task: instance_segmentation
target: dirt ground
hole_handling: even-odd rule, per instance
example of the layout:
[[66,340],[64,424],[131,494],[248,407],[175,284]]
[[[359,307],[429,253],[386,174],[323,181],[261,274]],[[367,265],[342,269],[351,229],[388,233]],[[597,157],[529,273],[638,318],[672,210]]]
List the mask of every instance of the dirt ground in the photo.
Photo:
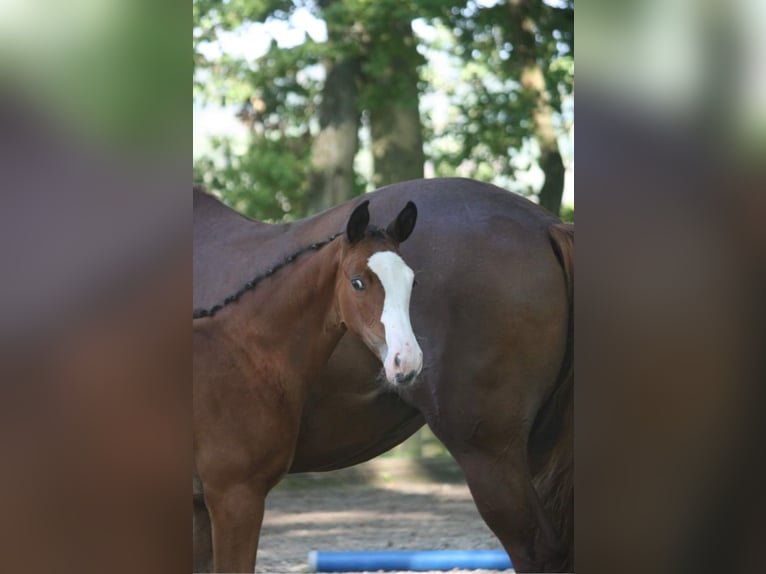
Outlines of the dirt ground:
[[[308,573],[307,555],[310,550],[330,551],[468,549],[499,549],[501,545],[480,518],[459,470],[450,459],[414,462],[400,459],[379,459],[351,469],[329,473],[313,473],[289,477],[269,495],[259,549],[256,572],[262,574]],[[452,570],[453,574],[459,573],[488,574],[502,571],[488,570]]]

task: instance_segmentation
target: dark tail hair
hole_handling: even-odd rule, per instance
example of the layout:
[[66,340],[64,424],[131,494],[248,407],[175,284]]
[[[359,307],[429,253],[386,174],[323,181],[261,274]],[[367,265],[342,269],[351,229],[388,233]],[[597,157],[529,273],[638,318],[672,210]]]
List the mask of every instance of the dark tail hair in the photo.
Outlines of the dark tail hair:
[[574,224],[556,223],[549,228],[549,235],[552,247],[562,267],[565,278],[569,305],[567,348],[554,390],[539,411],[530,434],[530,461],[533,474],[533,484],[541,500],[546,514],[552,522],[562,544],[560,563],[550,565],[551,571],[574,572],[574,447],[573,442],[574,332]]

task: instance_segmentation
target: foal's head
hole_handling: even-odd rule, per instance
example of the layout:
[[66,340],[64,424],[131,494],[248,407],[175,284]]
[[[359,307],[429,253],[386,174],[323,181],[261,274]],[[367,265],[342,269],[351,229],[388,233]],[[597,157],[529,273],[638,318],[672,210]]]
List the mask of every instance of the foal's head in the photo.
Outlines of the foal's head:
[[347,224],[336,285],[336,295],[342,322],[363,341],[382,361],[388,381],[394,384],[406,384],[415,378],[422,368],[422,352],[414,336],[410,322],[409,305],[414,273],[399,255],[399,245],[409,237],[416,223],[417,211],[414,203],[409,202],[384,231],[369,225],[368,201],[364,201],[352,213]]

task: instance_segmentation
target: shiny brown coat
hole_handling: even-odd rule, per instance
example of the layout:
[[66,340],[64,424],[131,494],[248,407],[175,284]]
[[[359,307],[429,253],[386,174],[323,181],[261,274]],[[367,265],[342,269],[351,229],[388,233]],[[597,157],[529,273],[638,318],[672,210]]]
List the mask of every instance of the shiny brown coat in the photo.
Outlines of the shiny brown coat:
[[[573,571],[573,287],[574,230],[528,200],[491,185],[465,179],[450,178],[411,181],[392,185],[365,196],[376,219],[383,223],[394,217],[405,201],[415,201],[420,214],[417,228],[400,252],[417,276],[411,304],[412,325],[424,355],[423,373],[410,385],[395,388],[379,383],[380,361],[353,335],[342,336],[329,362],[305,391],[290,472],[341,468],[372,458],[404,440],[425,422],[446,445],[463,470],[480,514],[508,551],[517,572]],[[363,198],[357,198],[306,220],[280,226],[255,223],[211,200],[195,201],[194,272],[194,307],[208,305],[236,289],[267,254],[278,258],[336,232]],[[206,512],[198,497],[195,509],[195,569],[204,569],[208,557]],[[286,429],[272,428],[273,437]]]

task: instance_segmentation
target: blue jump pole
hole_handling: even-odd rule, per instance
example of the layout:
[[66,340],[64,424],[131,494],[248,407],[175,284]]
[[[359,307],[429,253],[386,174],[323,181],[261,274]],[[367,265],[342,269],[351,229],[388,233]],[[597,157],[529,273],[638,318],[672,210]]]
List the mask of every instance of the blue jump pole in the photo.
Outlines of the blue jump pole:
[[420,571],[462,569],[488,569],[501,570],[513,568],[511,562],[505,551],[499,550],[421,550],[419,551],[377,551],[333,552],[311,551],[308,556],[308,562],[311,572],[349,572],[386,570],[391,571],[401,570]]

